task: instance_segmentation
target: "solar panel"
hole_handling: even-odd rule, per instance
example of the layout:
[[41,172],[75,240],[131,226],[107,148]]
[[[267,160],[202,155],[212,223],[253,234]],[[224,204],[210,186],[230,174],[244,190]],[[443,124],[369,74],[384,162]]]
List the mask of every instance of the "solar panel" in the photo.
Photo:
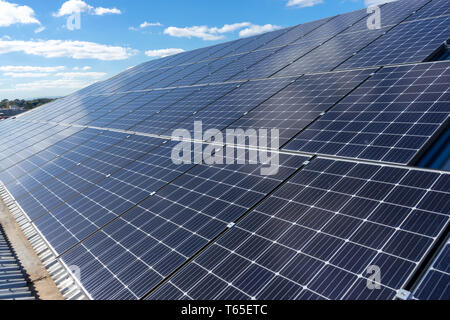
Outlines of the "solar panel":
[[191,74],[187,77],[178,79],[170,85],[172,86],[182,86],[193,85],[199,83],[203,79],[207,77],[238,59],[241,57],[239,56],[230,56],[222,59],[208,61],[204,64],[202,68],[198,69],[195,73]]
[[327,18],[307,23],[296,26],[290,29],[290,30],[276,38],[266,43],[262,48],[268,48],[282,46],[287,45],[293,42],[297,41],[311,32],[325,24],[330,20],[336,18],[335,17],[331,18]]
[[448,260],[450,256],[450,243],[448,239],[446,244],[439,253],[413,292],[414,298],[422,300],[450,300],[450,291],[448,285],[450,281],[450,265]]
[[349,28],[353,25],[367,16],[366,10],[360,10],[356,11],[337,16],[329,21],[325,24],[316,29],[305,36],[292,43],[293,44],[301,43],[311,41],[322,41],[324,42]]
[[[317,298],[326,299],[392,299],[413,273],[449,222],[449,205],[428,201],[432,198],[448,196],[448,188],[443,190],[438,181],[448,181],[448,175],[416,170],[323,159],[318,158],[301,170],[192,261],[185,266],[148,298],[153,299],[183,299],[206,300],[251,299],[264,300]],[[380,289],[371,290],[368,286],[370,273],[366,272],[370,266],[378,266],[381,273]]]
[[450,14],[450,9],[446,0],[432,0],[423,8],[420,11],[416,12],[412,19],[421,19],[425,18],[436,17]]
[[[130,121],[127,119],[118,119],[118,127],[122,127],[134,131],[160,135],[173,128],[176,128],[179,123],[190,117],[230,92],[236,88],[237,84],[220,84],[218,85],[211,85],[203,87],[199,87],[193,94],[155,114],[151,115],[147,118],[143,119],[135,125],[130,127]],[[113,128],[117,127],[117,122],[113,122],[107,126]]]
[[25,155],[19,152],[15,154],[23,158],[21,160],[15,161],[13,165],[9,167],[2,161],[2,170],[0,173],[0,180],[9,188],[16,188],[20,186],[23,176],[29,175],[32,171],[46,165],[49,161],[57,158],[61,155],[94,138],[100,134],[97,130],[89,129],[80,130],[71,128],[63,131],[57,134],[52,135],[48,140],[46,148],[36,148],[39,142],[35,140],[34,149],[35,147],[34,153],[30,156],[29,154]]
[[419,152],[438,131],[448,118],[449,114],[448,104],[449,98],[449,69],[450,63],[445,62],[383,68],[317,121],[302,132],[285,146],[285,150],[293,150],[305,152],[379,161],[394,163],[408,164],[418,156]]
[[[112,105],[115,109],[110,109],[111,105],[91,113],[79,120],[75,121],[76,124],[82,124],[100,127],[104,126],[109,127],[109,124],[114,122],[116,124],[110,128],[120,128],[123,126],[129,128],[139,123],[143,120],[161,111],[194,93],[198,89],[193,87],[186,87],[172,90],[157,90],[149,92],[139,97],[143,93],[136,93],[136,99],[127,104],[118,104]],[[131,97],[131,94],[127,94],[126,97]]]
[[256,51],[238,56],[236,56],[232,62],[208,76],[202,79],[199,83],[213,83],[224,82],[231,79],[235,75],[240,72],[250,67],[258,62],[263,59],[273,54],[278,49],[269,49],[265,50]]
[[[290,299],[382,299],[407,298],[422,299],[448,299],[448,278],[449,172],[412,168],[430,150],[438,149],[450,122],[450,61],[426,62],[448,36],[448,0],[404,0],[381,5],[382,29],[368,31],[366,9],[147,62],[34,110],[0,122],[0,193],[33,244],[39,239],[54,257],[44,261],[51,269],[55,260],[65,268],[76,265],[81,269],[81,280],[75,284],[91,299]],[[279,129],[281,152],[273,139],[269,149],[281,158],[278,174],[265,176],[260,170],[268,164],[210,165],[196,161],[179,165],[172,160],[178,141],[168,139],[175,129],[187,129],[191,134],[201,121],[201,130],[243,129],[245,135],[259,129]],[[217,138],[216,155],[221,156],[222,146]],[[265,150],[253,149],[252,154]]]
[[[137,144],[132,144],[134,137],[127,138],[127,134],[117,133],[107,133],[97,150],[92,141],[56,158],[41,168],[28,174],[23,181],[24,183],[34,179],[39,179],[37,187],[30,190],[26,185],[20,186],[17,194],[14,189],[10,192],[20,206],[28,213],[31,221],[60,206],[66,201],[93,187],[98,187],[101,182],[112,180],[111,175],[126,165],[135,161],[162,143],[159,139],[154,140],[150,138]],[[27,193],[22,193],[21,190],[27,190]],[[117,186],[121,185],[117,181]]]
[[422,62],[447,40],[450,32],[450,16],[443,16],[443,17],[409,21],[400,24],[391,30],[385,35],[368,46],[360,52],[341,65],[339,69],[348,68],[405,63],[418,62]]
[[304,128],[310,124],[324,112],[331,108],[335,104],[344,96],[353,90],[363,81],[368,78],[375,69],[368,69],[337,73],[333,73],[312,75],[308,75],[301,77],[284,89],[262,104],[226,128],[239,128],[246,129],[257,128],[278,129],[280,132],[280,144],[282,145],[288,141]]
[[[259,174],[260,166],[250,166],[228,165],[221,167],[213,167],[202,165],[197,166],[115,221],[66,254],[62,258],[68,265],[79,265],[83,270],[81,281],[95,299],[122,299],[141,298],[168,275],[192,256],[206,244],[228,227],[229,223],[236,220],[299,167],[308,158],[291,156],[281,156],[281,170],[277,176],[265,177]],[[136,275],[129,278],[130,273]],[[114,252],[114,257],[109,254]]]
[[[294,79],[290,79],[272,79],[256,81],[251,81],[241,84],[236,84],[240,87],[233,91],[229,94],[223,97],[212,104],[196,113],[177,125],[177,129],[185,129],[194,132],[194,122],[198,121],[202,121],[203,130],[216,129],[220,130],[226,127],[250,111],[285,87]],[[164,134],[172,134],[171,129]]]
[[[300,57],[308,53],[320,44],[316,41],[310,41],[299,44],[286,46],[281,48],[248,68],[242,70],[231,78],[231,80],[258,79],[270,77],[287,66],[292,63]],[[295,75],[299,75],[302,73],[295,73]]]
[[250,52],[264,47],[265,45],[266,44],[275,39],[290,31],[293,27],[290,28],[282,29],[275,31],[262,34],[251,37],[248,39],[252,39],[252,41],[242,46],[235,51],[236,54]]

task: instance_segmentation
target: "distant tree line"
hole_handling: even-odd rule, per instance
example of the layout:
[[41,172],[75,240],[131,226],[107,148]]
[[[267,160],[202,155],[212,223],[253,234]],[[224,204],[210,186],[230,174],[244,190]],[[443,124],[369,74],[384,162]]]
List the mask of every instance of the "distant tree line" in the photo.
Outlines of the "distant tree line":
[[11,107],[14,106],[20,107],[25,109],[28,110],[35,108],[55,100],[56,99],[41,98],[40,99],[26,100],[21,99],[11,100],[5,99],[0,101],[0,109],[6,109]]

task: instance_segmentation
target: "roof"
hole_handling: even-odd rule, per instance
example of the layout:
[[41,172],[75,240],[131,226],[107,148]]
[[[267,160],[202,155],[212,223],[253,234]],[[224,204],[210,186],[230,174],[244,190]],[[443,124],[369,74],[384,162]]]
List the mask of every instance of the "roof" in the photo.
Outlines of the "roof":
[[16,256],[3,230],[2,226],[0,226],[0,300],[34,300],[35,298],[29,287],[26,274]]
[[[33,229],[30,238],[45,247],[46,265],[57,265],[73,278],[70,291],[91,299],[286,299],[448,299],[448,266],[440,262],[449,258],[446,248],[450,218],[449,171],[417,167],[448,128],[450,97],[450,61],[435,61],[450,31],[450,3],[445,0],[404,0],[381,5],[382,29],[368,28],[369,13],[362,10],[148,62],[0,124],[0,180],[6,189],[2,192],[17,220],[28,230]],[[227,130],[240,129],[259,134],[250,149],[241,141],[237,148],[241,155],[256,157],[244,164],[236,163],[235,154],[221,152],[236,145],[228,140],[221,144]],[[204,143],[200,158],[180,159],[181,150],[199,150]]]

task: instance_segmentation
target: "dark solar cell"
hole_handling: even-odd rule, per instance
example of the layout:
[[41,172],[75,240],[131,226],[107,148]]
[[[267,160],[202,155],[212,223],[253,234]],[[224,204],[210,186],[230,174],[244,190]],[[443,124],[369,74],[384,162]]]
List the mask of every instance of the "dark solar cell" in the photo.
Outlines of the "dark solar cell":
[[[198,292],[205,299],[228,299],[233,297],[236,290],[249,299],[309,299],[317,296],[328,299],[393,299],[397,291],[403,287],[411,274],[424,259],[426,251],[437,239],[417,229],[413,231],[403,229],[407,220],[415,215],[415,206],[402,206],[397,209],[388,208],[390,191],[381,196],[371,197],[371,194],[362,194],[356,190],[347,194],[333,192],[335,186],[358,167],[355,163],[320,159],[314,160],[257,207],[233,228],[174,276],[153,294],[157,299],[186,297],[192,299],[199,299]],[[390,167],[397,179],[391,182],[377,182],[379,188],[393,190],[398,184],[407,189],[410,198],[416,197],[415,188],[404,184],[401,180],[405,170]],[[369,199],[376,204],[361,218],[356,207],[353,213],[340,210],[343,205]],[[372,265],[382,270],[380,288],[375,290],[369,288]],[[383,166],[371,165],[369,171],[374,180],[382,179]],[[442,232],[448,223],[448,215],[443,215],[438,212],[427,212],[442,217],[442,223],[436,226],[436,231]],[[307,210],[301,210],[294,214],[286,214],[294,204],[305,206]],[[427,175],[427,172],[409,169],[407,173]],[[366,179],[362,179],[361,191],[371,182]],[[297,195],[287,191],[292,185],[298,190]],[[196,276],[189,284],[185,284],[192,276],[194,267]],[[313,175],[314,179],[303,180],[305,174]],[[320,195],[310,196],[312,190],[321,191]],[[331,181],[328,185],[323,185],[322,179]],[[425,195],[433,189],[421,189]],[[429,180],[435,180],[434,173],[430,173]],[[340,175],[335,175],[336,168],[340,170]],[[278,204],[274,207],[270,206],[271,201]],[[397,227],[391,227],[394,219]],[[379,218],[384,215],[388,220]],[[284,288],[281,292],[275,288]],[[328,178],[334,175],[336,179]]]
[[[447,0],[401,0],[381,5],[381,29],[369,29],[370,14],[366,9],[166,57],[141,64],[112,77],[13,118],[0,121],[0,192],[27,236],[32,228],[40,233],[29,241],[39,244],[47,265],[52,259],[47,252],[58,255],[65,266],[79,266],[82,278],[76,284],[93,299],[231,299],[244,300],[395,299],[400,289],[411,290],[414,299],[449,299],[449,246],[450,180],[447,172],[412,168],[448,127],[450,112],[450,61],[432,62],[432,55],[448,39],[450,6]],[[191,147],[204,148],[205,162],[182,152],[191,162],[178,164],[179,137],[169,140],[175,129],[186,129],[182,135],[192,135],[194,127],[211,136],[195,134]],[[221,145],[220,133],[234,139],[230,144],[259,143],[243,153],[248,164],[207,164],[225,154],[228,161],[240,154]],[[238,140],[231,129],[241,129],[245,139]],[[276,170],[267,175],[269,156]],[[249,155],[256,155],[259,164],[249,163]],[[267,130],[270,156],[263,139]],[[198,142],[216,140],[215,147]],[[380,270],[379,284],[371,281]],[[279,129],[279,142],[275,137],[273,129]]]
[[386,34],[359,52],[354,56],[340,66],[338,69],[395,64],[417,62],[422,62],[439,47],[442,43],[448,39],[450,30],[450,17],[446,16],[421,20],[413,20],[414,16],[407,21],[395,27]]
[[448,240],[445,245],[438,253],[431,266],[428,268],[416,287],[414,288],[413,293],[414,298],[425,300],[450,300],[450,291],[448,286],[450,279],[450,265],[449,261],[450,257],[450,243]]
[[235,122],[227,128],[262,129],[278,129],[280,132],[280,144],[282,145],[288,141],[336,103],[344,96],[350,92],[370,75],[374,70],[369,69],[338,73],[322,74],[305,76],[301,77],[270,99]]
[[[297,169],[307,159],[303,157],[282,156],[280,162],[282,168],[277,175],[268,177],[259,175],[260,166],[242,166],[230,165],[219,167],[213,167],[202,165],[197,166],[152,196],[63,256],[63,260],[70,265],[79,265],[84,270],[81,281],[95,299],[117,299],[126,294],[138,298],[142,297],[161,281],[221,232],[227,229],[227,225],[237,219]],[[130,270],[139,266],[139,275],[129,278]],[[227,190],[219,200],[216,192],[225,186]],[[97,279],[103,274],[109,280],[101,283]],[[96,255],[98,263],[93,263],[92,255]],[[203,290],[198,289],[198,295],[203,294]],[[252,186],[247,185],[251,180]]]
[[446,120],[448,115],[449,62],[434,64],[426,64],[384,68],[377,73],[317,121],[300,134],[285,147],[288,150],[295,150],[314,153],[335,155],[355,158],[407,164],[414,159],[419,151]]

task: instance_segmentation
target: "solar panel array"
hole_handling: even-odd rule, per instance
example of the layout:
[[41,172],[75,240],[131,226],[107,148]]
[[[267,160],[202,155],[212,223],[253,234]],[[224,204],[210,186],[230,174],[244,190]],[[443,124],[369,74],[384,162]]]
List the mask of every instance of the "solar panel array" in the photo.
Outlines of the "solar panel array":
[[[450,65],[448,61],[433,62],[428,60],[449,37],[449,5],[447,0],[404,0],[381,5],[382,29],[368,30],[369,12],[362,10],[151,61],[0,124],[0,181],[63,266],[80,267],[79,286],[90,299],[395,299],[406,290],[416,299],[448,299],[448,233],[450,206],[449,172],[412,168],[448,125],[450,112]],[[279,169],[275,175],[260,174],[269,163],[212,165],[195,162],[178,165],[171,160],[178,141],[170,141],[173,130],[184,129],[193,134],[195,122],[201,122],[203,131],[216,129],[224,133],[229,129],[279,129],[279,150],[269,149],[271,155],[279,155]],[[372,282],[371,271],[379,268],[381,279]],[[214,157],[225,153],[221,145],[215,145]],[[195,145],[209,146],[200,140]]]

